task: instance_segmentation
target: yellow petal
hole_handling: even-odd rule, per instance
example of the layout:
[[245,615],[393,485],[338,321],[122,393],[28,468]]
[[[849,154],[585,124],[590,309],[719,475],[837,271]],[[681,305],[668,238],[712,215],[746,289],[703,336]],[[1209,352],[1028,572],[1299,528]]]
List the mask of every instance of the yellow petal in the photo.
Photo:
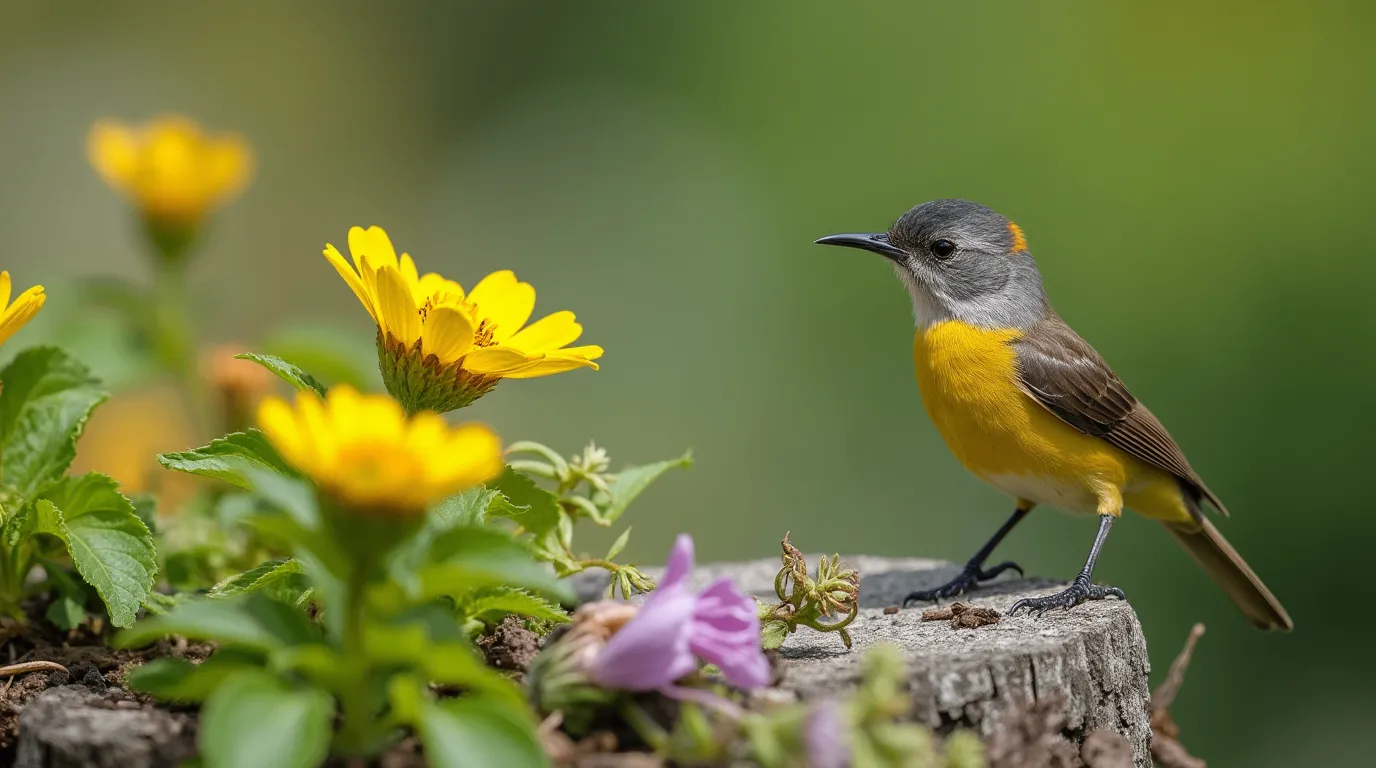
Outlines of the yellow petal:
[[508,345],[518,348],[528,353],[547,352],[560,348],[574,341],[581,335],[582,327],[575,320],[574,313],[567,311],[560,311],[547,316],[526,327],[507,341]]
[[438,454],[443,457],[444,463],[439,468],[441,477],[452,486],[465,487],[486,481],[500,474],[504,468],[501,440],[490,428],[477,424],[464,424],[450,431],[446,448]]
[[332,244],[327,244],[323,254],[348,285],[375,321],[380,323],[370,292],[361,279],[355,269],[346,262],[343,257]]
[[12,284],[10,274],[6,271],[0,271],[0,312],[9,306],[9,301],[12,289]]
[[421,338],[421,324],[417,307],[399,271],[394,267],[382,267],[377,273],[378,308],[382,327],[408,347]]
[[296,418],[296,414],[284,399],[273,396],[263,400],[258,409],[257,420],[259,426],[273,445],[287,462],[295,466],[306,451],[302,432]]
[[543,355],[528,355],[514,348],[501,346],[475,348],[463,359],[463,368],[478,374],[502,376],[530,367],[543,359]]
[[563,372],[577,368],[585,367],[597,370],[599,366],[591,361],[602,355],[602,348],[595,346],[587,346],[561,350],[547,354],[544,359],[529,368],[505,375],[506,377],[519,379],[540,377]]
[[456,304],[462,302],[465,296],[465,292],[459,283],[447,279],[436,273],[428,273],[419,278],[419,294],[427,298],[435,298],[437,303],[451,303]]
[[116,122],[103,120],[95,124],[88,135],[87,148],[89,161],[103,179],[113,187],[123,190],[130,189],[138,167],[139,141],[130,129]]
[[43,305],[46,299],[42,286],[34,286],[24,292],[0,316],[0,344],[2,344],[32,319]]
[[470,351],[473,345],[474,337],[474,327],[467,313],[451,306],[440,306],[430,310],[425,320],[422,332],[422,347],[425,355],[434,354],[442,365],[454,362]]
[[[374,269],[382,269],[385,265],[399,270],[399,263],[392,243],[384,230],[376,226],[371,226],[365,230],[359,227],[352,227],[349,231],[349,249],[357,267],[365,256]],[[362,267],[358,270],[362,273]]]
[[511,271],[503,270],[489,275],[478,283],[469,294],[468,299],[477,306],[480,317],[487,319],[492,326],[494,342],[501,342],[518,332],[532,314],[535,302],[535,291],[529,283],[519,282]]
[[253,155],[246,141],[236,135],[227,134],[209,142],[203,151],[200,171],[207,194],[218,202],[236,196],[248,183],[253,174]]

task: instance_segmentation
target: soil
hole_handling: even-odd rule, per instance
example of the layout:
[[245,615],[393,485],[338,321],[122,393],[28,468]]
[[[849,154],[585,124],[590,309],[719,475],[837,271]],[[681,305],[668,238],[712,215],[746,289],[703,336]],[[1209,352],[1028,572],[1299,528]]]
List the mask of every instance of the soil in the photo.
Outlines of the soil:
[[155,657],[184,658],[195,661],[204,659],[212,650],[210,645],[164,641],[148,648],[137,650],[116,650],[105,646],[111,632],[98,618],[69,632],[61,632],[40,618],[21,624],[12,620],[0,620],[0,666],[37,661],[53,662],[67,671],[38,671],[0,679],[0,765],[11,765],[15,759],[21,713],[29,701],[50,688],[72,685],[80,686],[120,709],[154,707],[153,700],[121,688],[127,670]]

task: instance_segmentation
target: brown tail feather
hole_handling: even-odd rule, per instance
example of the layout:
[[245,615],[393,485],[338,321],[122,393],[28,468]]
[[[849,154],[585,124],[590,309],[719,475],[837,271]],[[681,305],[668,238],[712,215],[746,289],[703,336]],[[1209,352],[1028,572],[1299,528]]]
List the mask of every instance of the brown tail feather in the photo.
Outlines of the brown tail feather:
[[1209,520],[1199,517],[1199,528],[1188,528],[1167,523],[1166,528],[1194,558],[1246,616],[1253,625],[1264,630],[1278,629],[1287,631],[1293,629],[1293,623],[1284,608],[1247,564]]

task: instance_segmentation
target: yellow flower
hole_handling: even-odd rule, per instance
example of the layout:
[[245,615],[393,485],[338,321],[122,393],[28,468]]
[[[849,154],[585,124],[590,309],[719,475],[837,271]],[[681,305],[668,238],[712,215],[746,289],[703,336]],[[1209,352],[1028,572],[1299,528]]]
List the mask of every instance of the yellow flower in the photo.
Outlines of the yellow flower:
[[530,284],[519,282],[511,271],[493,272],[466,293],[459,284],[432,272],[421,276],[409,254],[398,256],[387,234],[380,227],[353,227],[348,236],[352,265],[329,243],[323,252],[377,323],[380,364],[388,390],[411,410],[422,408],[443,412],[467,405],[490,390],[502,378],[534,378],[582,367],[597,369],[595,361],[604,351],[596,345],[568,347],[583,331],[572,312],[558,311],[526,326],[535,305],[535,290]]
[[246,186],[252,174],[253,158],[246,141],[234,134],[206,135],[196,123],[178,116],[163,116],[137,128],[110,120],[97,121],[88,135],[88,156],[95,169],[111,187],[131,197],[150,222],[185,229],[195,224],[210,210],[232,199]]
[[9,271],[2,271],[0,275],[0,345],[6,341],[33,318],[45,302],[44,288],[40,285],[34,286],[25,291],[10,304],[12,285]]
[[259,406],[258,424],[286,461],[310,477],[327,495],[356,513],[396,517],[415,517],[434,502],[496,476],[504,469],[500,439],[488,428],[474,423],[451,428],[439,414],[427,412],[407,417],[398,403],[385,395],[365,395],[344,384],[329,390],[323,401],[312,393],[297,393],[294,407],[279,397],[268,398]]

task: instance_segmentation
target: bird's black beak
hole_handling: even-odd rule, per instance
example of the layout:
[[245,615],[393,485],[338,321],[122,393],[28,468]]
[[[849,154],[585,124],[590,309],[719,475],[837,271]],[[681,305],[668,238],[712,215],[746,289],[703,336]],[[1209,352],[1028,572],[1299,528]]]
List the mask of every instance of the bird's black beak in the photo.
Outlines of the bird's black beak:
[[877,253],[896,262],[902,263],[906,257],[906,252],[890,243],[887,233],[873,233],[869,234],[839,234],[827,236],[815,241],[816,244],[842,246],[861,249]]

